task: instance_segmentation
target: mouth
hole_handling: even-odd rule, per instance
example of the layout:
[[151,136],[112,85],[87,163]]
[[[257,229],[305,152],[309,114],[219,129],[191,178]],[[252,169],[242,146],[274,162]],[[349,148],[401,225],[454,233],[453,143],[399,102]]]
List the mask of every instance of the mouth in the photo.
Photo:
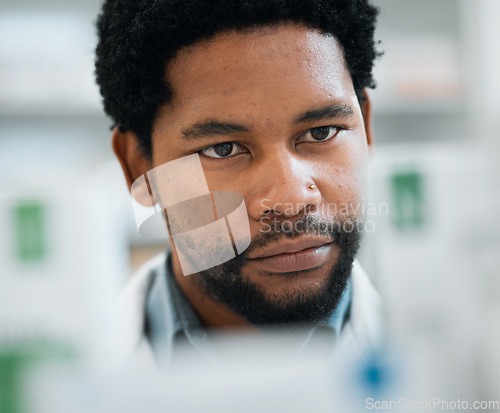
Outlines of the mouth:
[[270,272],[281,273],[308,270],[321,266],[327,261],[333,246],[333,242],[326,242],[325,240],[311,239],[290,243],[284,243],[265,250],[249,258],[249,260],[263,269]]

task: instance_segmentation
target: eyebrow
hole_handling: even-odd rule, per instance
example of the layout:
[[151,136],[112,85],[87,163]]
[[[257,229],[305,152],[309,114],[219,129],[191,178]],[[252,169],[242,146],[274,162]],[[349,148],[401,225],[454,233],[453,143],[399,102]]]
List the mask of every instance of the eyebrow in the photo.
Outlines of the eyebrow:
[[191,140],[200,138],[204,138],[214,136],[226,135],[239,132],[248,132],[248,129],[246,127],[239,125],[209,120],[209,121],[196,124],[182,131],[183,138],[187,140]]
[[[214,120],[208,120],[208,121],[197,123],[181,132],[183,139],[187,141],[212,137],[215,136],[222,136],[240,132],[249,132],[248,128],[241,125],[222,122]],[[324,107],[307,111],[297,117],[294,122],[296,124],[305,122],[318,121],[331,118],[349,118],[353,113],[353,108],[346,104],[333,103]]]
[[295,123],[301,123],[315,121],[319,121],[330,118],[346,118],[350,117],[353,113],[353,109],[349,105],[345,104],[334,103],[327,106],[320,108],[311,110],[304,113],[299,116],[295,119]]

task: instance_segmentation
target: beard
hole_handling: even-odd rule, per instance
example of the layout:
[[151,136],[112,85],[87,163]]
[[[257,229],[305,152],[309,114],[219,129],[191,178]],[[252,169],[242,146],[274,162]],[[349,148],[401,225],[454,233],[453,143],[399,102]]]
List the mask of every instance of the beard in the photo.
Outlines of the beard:
[[[359,248],[361,236],[359,221],[351,217],[336,221],[323,221],[311,215],[305,215],[287,229],[282,225],[271,231],[262,232],[253,238],[250,246],[246,251],[227,262],[199,273],[195,275],[197,283],[215,300],[224,303],[233,312],[240,315],[255,326],[262,326],[316,324],[331,315],[338,305],[351,275],[352,265]],[[248,256],[251,252],[284,239],[302,238],[304,234],[324,237],[338,247],[339,253],[326,278],[320,286],[304,288],[300,290],[282,291],[281,295],[266,292],[257,284],[243,274],[243,270],[248,260]],[[272,274],[268,276],[281,277],[298,277],[314,269],[288,273]]]

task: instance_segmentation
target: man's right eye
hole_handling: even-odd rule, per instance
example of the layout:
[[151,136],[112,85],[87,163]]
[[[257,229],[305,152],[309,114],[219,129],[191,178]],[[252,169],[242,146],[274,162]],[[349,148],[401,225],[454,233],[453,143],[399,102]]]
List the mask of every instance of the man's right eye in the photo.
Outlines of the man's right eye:
[[225,142],[221,143],[207,147],[201,150],[200,153],[205,156],[216,159],[227,158],[238,154],[244,152],[243,148],[239,144],[232,142]]

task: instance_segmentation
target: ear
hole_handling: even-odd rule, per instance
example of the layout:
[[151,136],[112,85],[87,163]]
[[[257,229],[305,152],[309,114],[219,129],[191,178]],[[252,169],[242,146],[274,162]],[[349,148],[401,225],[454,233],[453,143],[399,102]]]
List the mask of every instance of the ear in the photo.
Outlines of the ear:
[[368,93],[367,92],[366,87],[364,90],[365,99],[361,106],[363,117],[366,135],[367,143],[370,154],[372,153],[373,149],[373,141],[372,118],[372,110],[371,101]]
[[130,192],[131,186],[136,179],[147,172],[152,169],[151,161],[146,158],[139,147],[139,142],[135,133],[131,131],[128,131],[124,133],[120,132],[117,127],[114,127],[112,135],[112,147],[115,155],[119,161],[126,179],[127,185]]

